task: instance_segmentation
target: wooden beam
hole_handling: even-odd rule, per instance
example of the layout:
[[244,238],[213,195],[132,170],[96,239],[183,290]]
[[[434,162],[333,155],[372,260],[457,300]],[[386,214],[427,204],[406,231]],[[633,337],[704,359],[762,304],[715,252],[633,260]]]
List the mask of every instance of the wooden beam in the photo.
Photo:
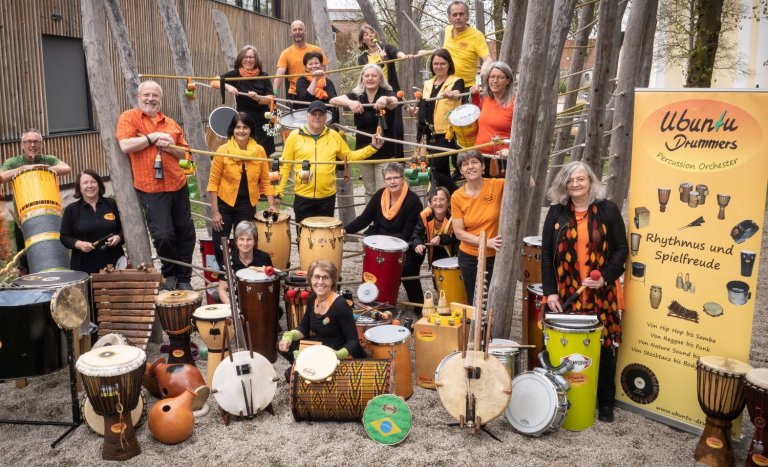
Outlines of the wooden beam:
[[504,36],[502,42],[500,51],[498,55],[500,60],[508,64],[512,69],[514,76],[518,69],[523,40],[523,36],[525,31],[526,18],[528,6],[528,0],[510,0],[507,12],[507,19]]
[[223,12],[217,9],[212,9],[212,17],[225,61],[225,65],[227,69],[234,69],[234,64],[238,50],[234,41],[227,17]]
[[123,82],[126,89],[126,94],[132,107],[137,106],[137,93],[140,80],[133,49],[131,42],[118,0],[105,0],[104,5],[113,41],[117,52],[118,60],[123,76]]

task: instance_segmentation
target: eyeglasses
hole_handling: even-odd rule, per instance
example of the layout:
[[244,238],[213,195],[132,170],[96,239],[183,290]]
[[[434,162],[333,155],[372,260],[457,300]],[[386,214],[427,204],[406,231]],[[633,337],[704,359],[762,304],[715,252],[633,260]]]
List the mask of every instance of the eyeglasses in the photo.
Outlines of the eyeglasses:
[[255,60],[256,58],[252,56],[247,56],[243,57],[243,60]]
[[313,275],[312,278],[314,281],[319,282],[327,282],[331,281],[331,277],[327,275]]
[[493,75],[495,76],[490,76],[488,77],[488,81],[499,81],[505,80],[509,79],[505,76],[499,76]]
[[578,177],[571,179],[567,180],[566,184],[569,186],[575,183],[582,184],[586,183],[589,179],[588,177]]
[[396,182],[402,179],[402,177],[400,176],[392,176],[384,178],[385,182],[389,183]]
[[42,144],[42,140],[22,140],[22,143],[30,145],[37,144]]

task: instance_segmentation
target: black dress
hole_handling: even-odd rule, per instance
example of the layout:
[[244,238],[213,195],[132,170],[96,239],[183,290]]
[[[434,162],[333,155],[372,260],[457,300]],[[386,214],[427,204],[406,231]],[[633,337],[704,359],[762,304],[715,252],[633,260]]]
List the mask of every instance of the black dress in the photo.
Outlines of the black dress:
[[[70,265],[70,269],[85,272],[89,274],[95,273],[110,264],[115,265],[118,259],[124,254],[123,249],[122,228],[117,204],[113,199],[101,197],[97,201],[95,210],[87,203],[81,199],[67,206],[64,211],[60,231],[60,239],[63,245],[72,250]],[[108,235],[121,235],[121,242],[115,246],[107,246],[103,243],[90,252],[86,253],[75,248],[76,241],[96,242],[103,239]]]

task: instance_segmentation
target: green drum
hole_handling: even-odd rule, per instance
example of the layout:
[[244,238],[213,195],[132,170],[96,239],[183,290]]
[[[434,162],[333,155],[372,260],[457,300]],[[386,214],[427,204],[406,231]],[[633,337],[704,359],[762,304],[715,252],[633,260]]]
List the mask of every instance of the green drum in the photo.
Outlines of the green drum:
[[363,415],[363,424],[368,435],[373,440],[384,445],[394,445],[403,441],[409,434],[412,424],[411,412],[402,397],[390,394],[383,394],[373,398],[368,402]]

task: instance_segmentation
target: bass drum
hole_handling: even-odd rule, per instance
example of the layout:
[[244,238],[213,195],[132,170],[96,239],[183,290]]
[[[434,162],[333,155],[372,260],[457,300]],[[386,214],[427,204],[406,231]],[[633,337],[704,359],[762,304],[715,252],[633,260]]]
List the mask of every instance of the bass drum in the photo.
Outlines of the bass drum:
[[553,374],[541,368],[537,368],[530,372],[526,372],[516,377],[512,383],[512,396],[504,415],[514,429],[523,435],[538,436],[559,429],[567,413],[568,403],[566,394],[569,388],[567,382],[561,377]]

